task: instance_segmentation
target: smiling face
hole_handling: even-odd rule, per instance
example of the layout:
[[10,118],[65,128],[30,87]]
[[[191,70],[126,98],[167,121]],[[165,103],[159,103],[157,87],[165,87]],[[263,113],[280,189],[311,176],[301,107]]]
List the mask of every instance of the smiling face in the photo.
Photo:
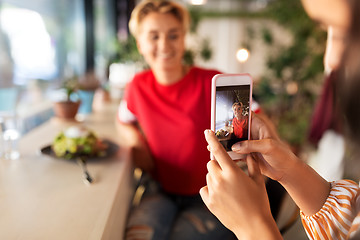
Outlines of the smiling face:
[[146,61],[153,70],[158,71],[171,71],[172,69],[182,67],[182,60],[185,49],[185,34],[181,22],[171,14],[167,13],[160,13],[154,12],[147,15],[140,24],[139,33],[137,41],[139,51],[144,57]]
[[243,106],[244,105],[240,104],[236,103],[238,104],[234,104],[232,108],[235,117],[240,120],[242,118]]

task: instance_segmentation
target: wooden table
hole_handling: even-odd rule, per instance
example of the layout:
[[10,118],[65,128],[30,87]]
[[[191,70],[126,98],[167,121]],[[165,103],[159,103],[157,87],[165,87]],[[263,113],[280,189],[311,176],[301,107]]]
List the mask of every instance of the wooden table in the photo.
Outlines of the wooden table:
[[74,162],[55,159],[41,154],[39,150],[44,146],[48,145],[60,131],[73,124],[83,124],[92,130],[101,138],[106,138],[119,143],[115,127],[115,118],[116,106],[112,103],[104,108],[87,116],[80,122],[66,122],[53,119],[33,130],[21,138],[19,145],[21,155],[20,159],[14,160],[0,159],[0,239],[9,240],[16,239],[23,240],[73,240],[122,239],[126,218],[133,193],[133,172],[129,149],[120,147],[118,151],[107,159],[88,163],[88,169],[95,181],[89,186],[83,183],[81,168]]

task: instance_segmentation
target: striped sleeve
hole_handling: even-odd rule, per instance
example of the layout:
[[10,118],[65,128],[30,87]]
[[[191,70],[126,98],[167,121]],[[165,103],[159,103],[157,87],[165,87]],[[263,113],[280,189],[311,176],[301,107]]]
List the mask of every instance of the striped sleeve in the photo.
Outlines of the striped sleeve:
[[359,187],[356,183],[350,180],[341,180],[331,183],[331,191],[323,207],[315,214],[311,216],[307,216],[301,211],[300,213],[302,222],[309,239],[323,240],[332,239],[347,239],[350,229],[357,214],[356,203],[356,198],[358,197]]

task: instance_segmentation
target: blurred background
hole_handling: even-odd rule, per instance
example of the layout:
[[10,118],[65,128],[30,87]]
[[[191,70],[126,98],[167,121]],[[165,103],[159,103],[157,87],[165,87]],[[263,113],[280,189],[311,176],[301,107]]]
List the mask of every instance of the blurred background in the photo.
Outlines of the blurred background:
[[[0,0],[0,112],[9,111],[15,112],[22,121],[22,135],[54,116],[53,103],[64,97],[64,90],[70,80],[76,80],[83,88],[100,89],[109,93],[111,101],[119,101],[127,83],[137,71],[144,69],[146,65],[136,49],[136,44],[133,37],[129,35],[128,22],[131,12],[137,1],[130,0]],[[177,0],[190,9],[192,21],[191,30],[187,37],[187,49],[184,59],[187,63],[209,68],[214,68],[226,73],[250,73],[254,79],[254,97],[266,114],[274,121],[282,138],[289,143],[297,154],[307,158],[304,149],[312,148],[306,138],[314,105],[321,91],[324,77],[323,58],[326,39],[326,32],[309,19],[302,8],[300,0]],[[298,220],[296,229],[288,239],[306,239]]]
[[[96,80],[97,87],[105,88],[110,91],[113,99],[121,99],[122,89],[136,71],[146,67],[137,51],[134,39],[129,35],[127,23],[132,10],[136,3],[135,0],[0,0],[0,47],[1,51],[0,64],[0,89],[16,87],[18,94],[15,105],[20,114],[32,116],[36,113],[45,118],[51,115],[51,102],[60,98],[56,92],[69,78],[80,78],[86,74],[93,73],[83,82]],[[187,39],[187,49],[185,59],[188,63],[219,70],[228,73],[249,72],[255,80],[254,96],[263,108],[278,124],[281,135],[297,148],[302,145],[314,102],[321,89],[323,74],[322,61],[326,37],[325,32],[316,26],[304,13],[300,1],[272,0],[185,0],[179,1],[190,9],[192,20],[191,31]],[[25,130],[30,129],[39,122],[26,124]]]

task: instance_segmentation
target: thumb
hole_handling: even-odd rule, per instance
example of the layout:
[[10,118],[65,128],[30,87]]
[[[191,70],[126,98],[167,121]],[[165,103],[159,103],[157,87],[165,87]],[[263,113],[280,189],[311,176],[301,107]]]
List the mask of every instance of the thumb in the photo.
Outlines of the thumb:
[[211,152],[212,153],[219,164],[222,170],[230,169],[236,166],[235,164],[228,154],[224,148],[218,140],[213,131],[209,130],[205,130],[204,132],[206,141],[208,142]]

